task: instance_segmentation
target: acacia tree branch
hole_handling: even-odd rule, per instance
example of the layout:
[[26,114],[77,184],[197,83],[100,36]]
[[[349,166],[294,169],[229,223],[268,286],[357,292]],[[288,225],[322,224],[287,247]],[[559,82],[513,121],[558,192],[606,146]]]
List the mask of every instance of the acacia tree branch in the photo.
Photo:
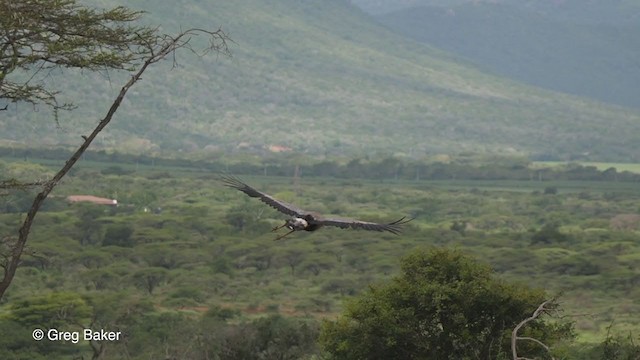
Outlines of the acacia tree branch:
[[13,189],[26,190],[27,188],[45,185],[46,181],[39,180],[28,182],[21,182],[13,178],[10,179],[0,180],[0,189]]
[[146,43],[150,54],[122,88],[109,109],[106,115],[93,130],[89,136],[83,137],[84,141],[66,162],[62,168],[49,180],[45,182],[41,192],[36,195],[22,225],[18,231],[18,237],[15,243],[9,250],[7,263],[4,268],[4,275],[0,284],[0,298],[1,300],[14,277],[27,241],[34,219],[46,198],[81,157],[101,131],[109,124],[122,102],[129,89],[139,81],[149,66],[160,61],[170,54],[181,48],[193,50],[189,44],[189,40],[194,36],[201,34],[207,35],[210,41],[208,50],[229,55],[229,51],[227,45],[228,37],[220,28],[216,31],[209,31],[198,29],[190,29],[180,33],[176,36],[164,35],[156,37],[154,43]]
[[531,341],[536,343],[542,347],[548,352],[550,352],[550,348],[545,344],[541,341],[531,337],[517,337],[517,340],[524,340]]
[[[130,66],[138,66],[149,57],[147,40],[159,39],[157,29],[133,24],[145,13],[120,6],[105,11],[79,5],[76,0],[61,0],[57,1],[43,0],[13,1],[1,0],[0,5],[0,97],[13,102],[26,102],[34,105],[42,103],[53,109],[57,120],[57,110],[74,110],[73,104],[60,104],[57,100],[58,92],[48,86],[44,79],[36,79],[43,71],[54,69],[74,68],[98,71],[104,68],[133,71]],[[14,72],[20,74],[11,81],[11,76]]]
[[[534,342],[542,346],[550,355],[550,348],[545,344],[539,340],[529,337],[519,337],[518,332],[523,326],[539,317],[541,314],[548,313],[554,306],[555,302],[555,298],[544,301],[538,307],[531,316],[518,323],[512,332],[511,345],[513,360],[532,360],[525,357],[518,356],[517,349],[517,340],[525,340]],[[552,355],[550,359],[555,360]]]

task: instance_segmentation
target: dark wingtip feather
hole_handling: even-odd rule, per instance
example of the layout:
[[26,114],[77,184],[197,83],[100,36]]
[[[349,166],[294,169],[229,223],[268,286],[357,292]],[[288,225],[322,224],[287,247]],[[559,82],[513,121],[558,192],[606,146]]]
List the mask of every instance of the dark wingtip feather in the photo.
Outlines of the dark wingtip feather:
[[386,224],[386,226],[384,229],[396,235],[399,235],[402,231],[402,230],[401,226],[415,219],[413,218],[406,219],[406,216],[403,216],[403,217],[393,222]]
[[243,189],[241,188],[247,187],[247,185],[239,179],[233,176],[229,175],[220,175],[218,178],[219,181],[223,183],[223,185],[234,188],[239,189]]
[[246,184],[238,178],[230,175],[220,175],[219,179],[224,185],[238,190],[242,192],[251,197],[261,197],[263,194]]

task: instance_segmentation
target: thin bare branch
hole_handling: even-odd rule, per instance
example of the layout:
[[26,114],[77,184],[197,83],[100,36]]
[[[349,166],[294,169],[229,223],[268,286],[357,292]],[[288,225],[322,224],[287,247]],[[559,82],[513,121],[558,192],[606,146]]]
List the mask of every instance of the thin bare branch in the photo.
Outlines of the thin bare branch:
[[54,176],[43,184],[42,191],[36,195],[22,225],[18,231],[18,238],[8,251],[8,260],[4,267],[4,275],[0,284],[0,300],[5,293],[12,281],[18,266],[27,241],[34,220],[44,201],[61,180],[71,169],[81,157],[101,131],[109,124],[121,104],[129,89],[137,83],[149,66],[160,61],[177,50],[183,48],[192,50],[189,39],[199,34],[205,34],[209,36],[210,43],[207,49],[228,55],[229,50],[227,46],[228,36],[221,30],[213,32],[199,29],[189,29],[175,36],[165,35],[156,36],[153,41],[145,42],[148,48],[146,53],[150,54],[122,88],[104,117],[89,135],[83,138],[83,142]]
[[531,337],[517,337],[517,340],[524,340],[531,341],[536,343],[542,347],[548,352],[550,352],[550,348],[545,344],[541,341]]
[[550,355],[552,360],[554,360],[553,356],[551,356],[550,349],[547,345],[536,339],[529,337],[519,337],[518,332],[523,326],[539,317],[544,314],[548,314],[549,312],[557,309],[556,302],[555,298],[544,301],[538,307],[531,316],[518,323],[512,332],[511,343],[512,352],[513,360],[532,360],[525,357],[518,356],[517,349],[517,340],[525,340],[534,342],[538,344],[544,348]]

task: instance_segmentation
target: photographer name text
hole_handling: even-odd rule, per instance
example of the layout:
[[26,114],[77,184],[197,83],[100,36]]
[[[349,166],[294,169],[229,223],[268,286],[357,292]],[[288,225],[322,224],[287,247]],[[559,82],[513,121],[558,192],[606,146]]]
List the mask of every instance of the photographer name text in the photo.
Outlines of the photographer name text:
[[122,336],[120,331],[109,331],[88,329],[86,328],[81,331],[61,331],[57,329],[47,329],[49,330],[35,329],[32,333],[33,339],[37,341],[45,340],[52,341],[62,341],[77,344],[81,339],[85,341],[119,341]]

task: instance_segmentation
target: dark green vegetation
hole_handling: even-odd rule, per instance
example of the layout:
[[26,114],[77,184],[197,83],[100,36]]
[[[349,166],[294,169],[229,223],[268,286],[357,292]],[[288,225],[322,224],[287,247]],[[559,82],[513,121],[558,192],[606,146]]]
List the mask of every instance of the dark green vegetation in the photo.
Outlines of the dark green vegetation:
[[[152,70],[114,118],[113,126],[98,139],[98,147],[171,156],[177,151],[211,157],[221,151],[260,151],[272,144],[287,146],[298,151],[318,154],[365,155],[378,152],[420,155],[437,153],[456,154],[463,152],[531,154],[540,159],[567,159],[580,158],[634,162],[640,152],[634,135],[640,132],[640,118],[637,113],[581,99],[524,86],[486,74],[440,51],[408,40],[387,30],[345,0],[309,2],[291,0],[185,1],[177,8],[172,2],[135,1],[135,7],[150,12],[144,19],[168,32],[187,27],[207,28],[222,26],[236,43],[232,46],[233,60],[177,56],[178,71],[170,71],[169,66]],[[3,114],[6,120],[0,123],[0,138],[33,145],[36,138],[39,144],[77,143],[104,110],[122,80],[117,73],[83,74],[67,71],[62,74],[47,74],[47,80],[60,86],[62,101],[71,101],[79,106],[74,112],[61,114],[59,130],[45,112],[34,112],[32,108],[12,105]],[[101,6],[115,6],[119,1],[99,1]]]
[[[357,297],[348,303],[363,304],[374,294],[384,295],[386,286],[401,286],[409,291],[420,291],[421,283],[405,280],[428,254],[414,249],[436,246],[457,249],[494,268],[497,274],[489,276],[488,269],[468,258],[438,249],[442,263],[423,270],[430,274],[444,274],[442,267],[464,265],[471,288],[476,281],[494,285],[484,287],[486,296],[519,302],[503,328],[506,332],[521,314],[530,314],[545,296],[527,287],[541,287],[560,297],[566,320],[575,322],[577,342],[567,343],[545,331],[539,338],[570,359],[632,358],[637,355],[638,302],[640,251],[639,182],[632,175],[604,180],[611,172],[572,167],[547,172],[557,176],[554,181],[539,181],[535,170],[519,165],[504,166],[495,160],[483,167],[458,164],[437,164],[441,178],[415,177],[415,168],[400,160],[313,163],[301,169],[302,177],[293,184],[290,177],[259,175],[264,174],[292,175],[297,160],[285,156],[272,158],[268,167],[262,159],[237,158],[218,163],[161,164],[167,159],[122,163],[83,162],[46,202],[34,225],[27,254],[0,308],[2,334],[1,358],[27,354],[29,358],[105,353],[110,357],[133,359],[166,356],[206,358],[205,353],[227,358],[270,356],[292,359],[333,350],[330,341],[315,345],[320,331],[326,340],[336,329],[320,324],[320,318],[334,319],[343,308],[343,300]],[[377,221],[393,220],[400,215],[417,216],[401,236],[325,228],[313,234],[302,233],[277,243],[269,229],[282,223],[283,215],[217,183],[215,174],[226,167],[249,183],[281,199],[320,212]],[[71,330],[86,327],[125,332],[128,342],[65,344],[30,340],[35,325]],[[0,235],[14,232],[33,194],[17,190],[0,198]],[[52,159],[36,165],[31,161],[0,162],[0,172],[11,179],[44,179]],[[81,204],[68,205],[63,197],[72,194],[89,194],[119,199],[118,208]],[[455,305],[461,294],[437,281],[425,288],[433,294],[447,294]],[[322,174],[327,168],[348,169],[339,179]],[[465,333],[449,332],[451,344],[462,345]],[[428,307],[453,308],[437,295]],[[571,174],[582,172],[597,180],[566,180]],[[534,175],[523,180],[506,176],[527,171]],[[474,311],[464,316],[483,322],[489,319]],[[346,305],[344,317],[358,312],[358,305]],[[497,308],[474,303],[469,295],[469,306]],[[484,174],[481,180],[470,180],[471,174]],[[399,260],[408,255],[401,270]],[[501,181],[487,174],[499,174]]]
[[640,26],[636,20],[640,14],[640,6],[631,2],[591,1],[564,1],[560,4],[549,1],[507,1],[496,2],[463,1],[457,4],[428,1],[416,1],[415,7],[380,15],[378,19],[384,24],[400,33],[427,44],[463,57],[491,72],[540,87],[593,98],[604,102],[640,108],[640,101],[636,95],[640,92],[640,69],[635,61],[640,55],[636,40],[640,35]]
[[[445,250],[432,250],[431,252],[417,251],[402,260],[400,276],[394,277],[387,285],[371,287],[367,293],[348,303],[344,316],[333,322],[326,322],[320,339],[327,351],[339,359],[511,359],[511,331],[520,323],[531,315],[531,310],[536,308],[546,300],[543,291],[535,291],[523,286],[515,286],[493,279],[490,269],[458,253]],[[570,323],[549,323],[536,319],[535,323],[528,324],[526,335],[551,346],[572,336]],[[518,345],[519,354],[537,355],[543,357],[548,355],[544,348],[532,342]]]

